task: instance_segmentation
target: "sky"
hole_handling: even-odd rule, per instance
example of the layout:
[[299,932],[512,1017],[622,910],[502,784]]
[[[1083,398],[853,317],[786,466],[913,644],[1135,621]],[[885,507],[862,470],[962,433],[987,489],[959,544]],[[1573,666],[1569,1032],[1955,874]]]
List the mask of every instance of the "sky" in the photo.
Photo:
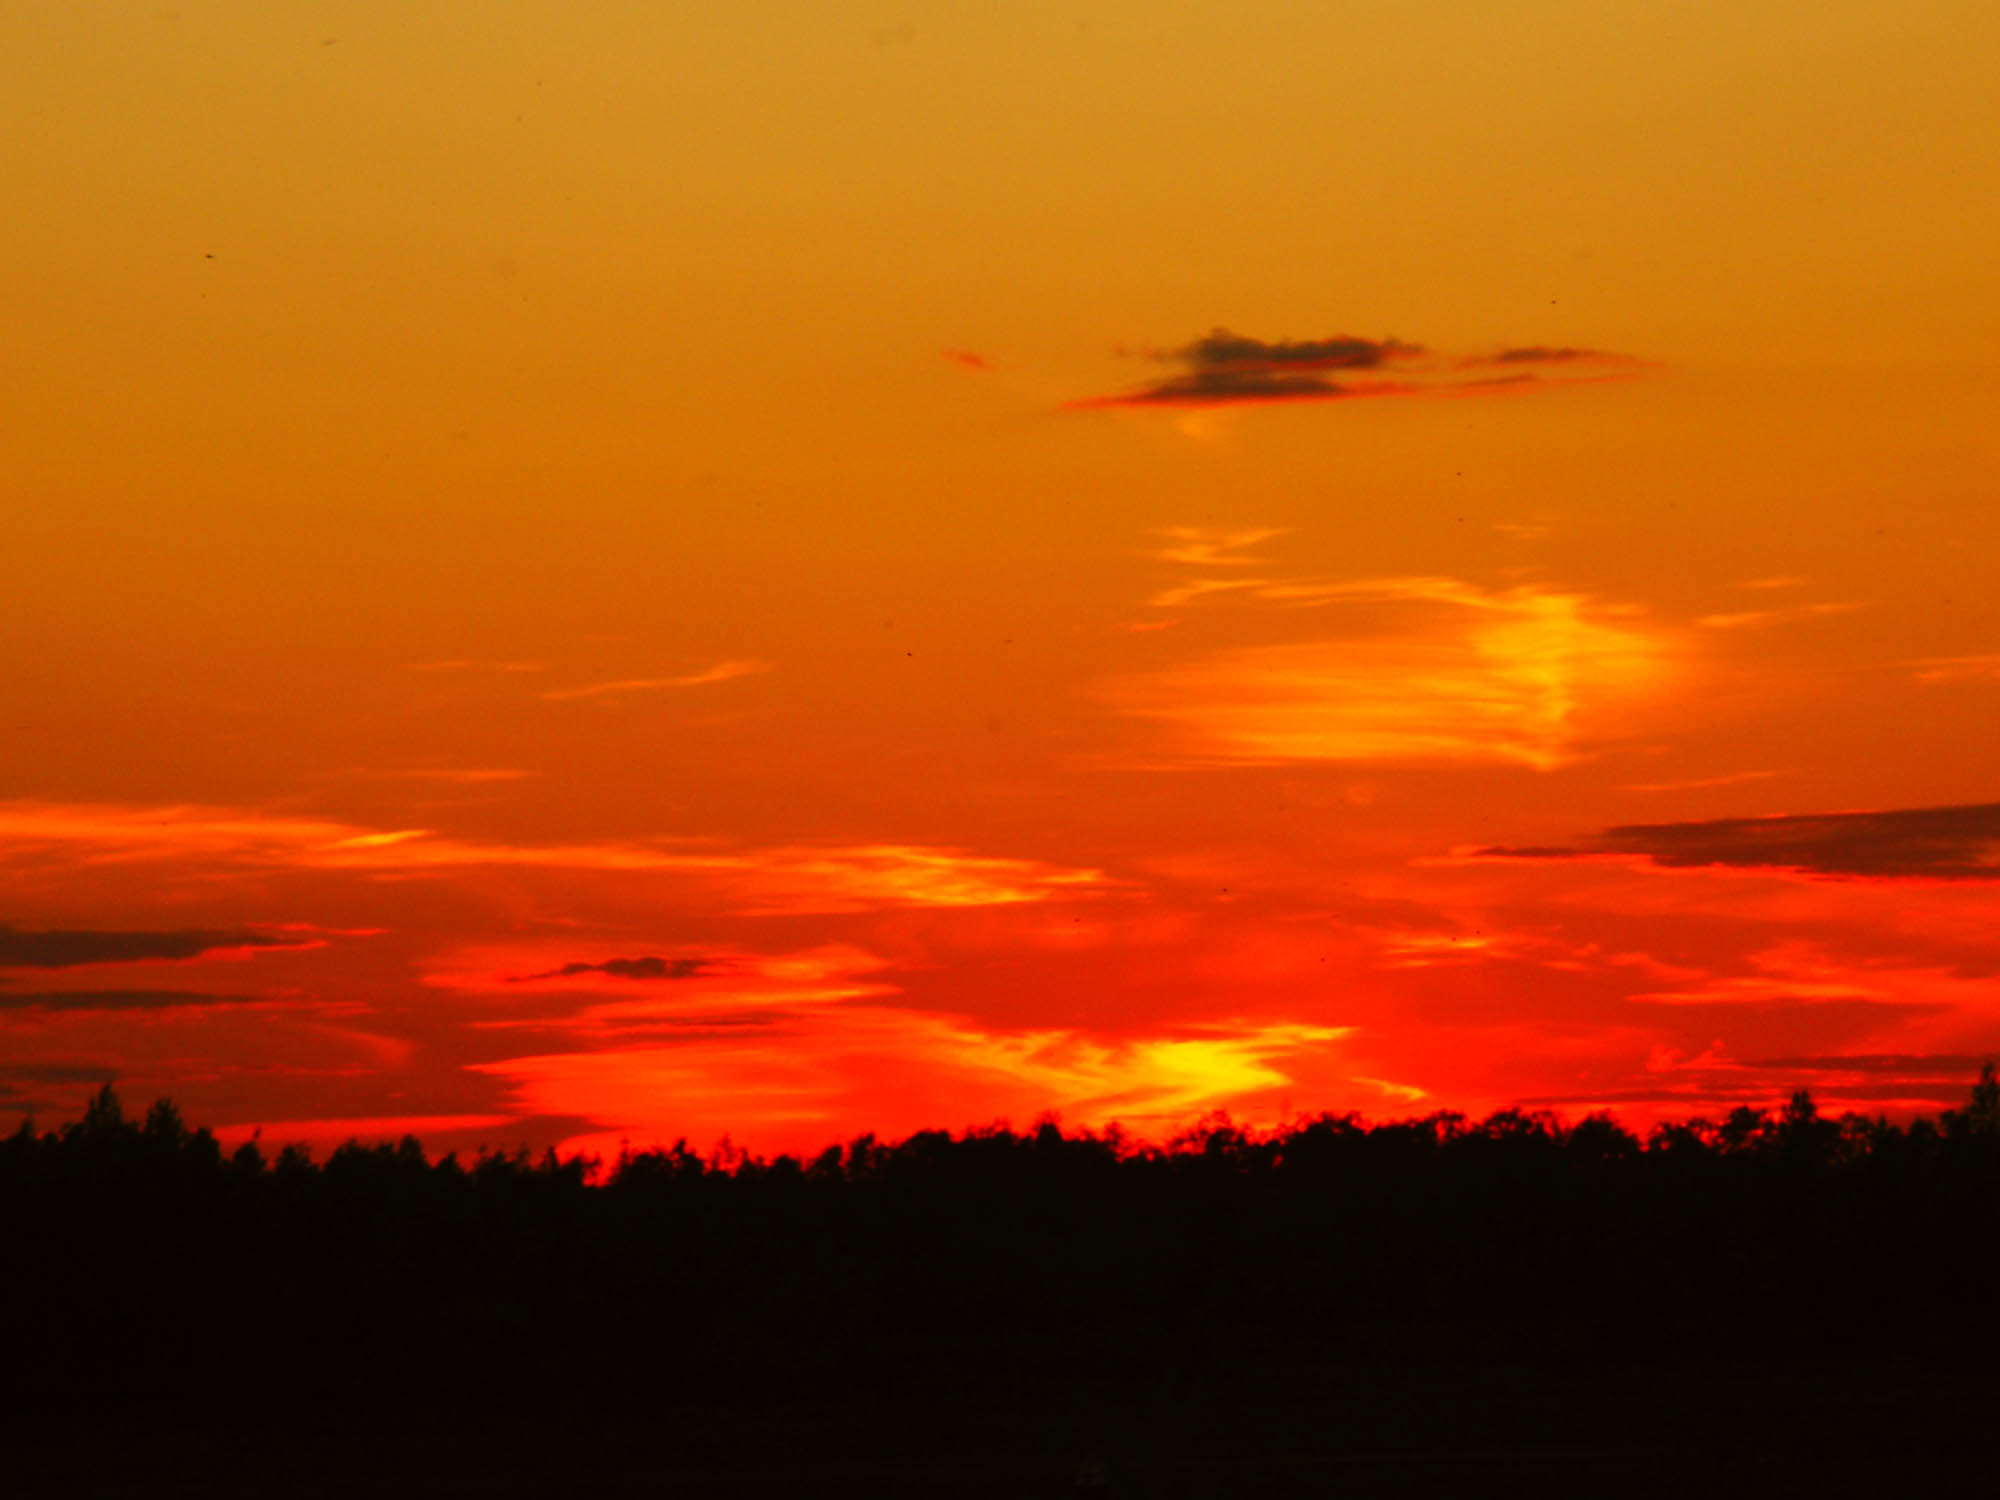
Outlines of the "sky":
[[1768,1105],[1805,1086],[1827,1107],[1904,1115],[1955,1103],[2000,1040],[2000,296],[2000,11],[1978,0],[1356,0],[671,5],[652,0],[127,5],[12,0],[0,7],[0,450],[0,1122],[67,1119],[102,1081],[238,1138],[330,1144],[414,1132],[438,1149],[732,1142],[763,1153],[1040,1117],[1156,1139],[1215,1109],[1263,1126],[1308,1113],[1612,1109],[1634,1124]]

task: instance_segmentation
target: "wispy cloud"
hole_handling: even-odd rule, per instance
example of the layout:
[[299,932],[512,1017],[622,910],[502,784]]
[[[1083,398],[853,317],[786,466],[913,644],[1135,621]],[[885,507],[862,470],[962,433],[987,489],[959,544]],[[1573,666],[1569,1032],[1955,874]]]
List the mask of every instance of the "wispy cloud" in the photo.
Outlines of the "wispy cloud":
[[99,1084],[114,1079],[118,1070],[114,1064],[104,1063],[34,1062],[8,1062],[0,1065],[0,1077],[11,1081],[35,1083],[88,1083]]
[[1109,886],[1103,872],[937,846],[890,844],[804,845],[736,849],[628,841],[560,844],[503,844],[456,838],[426,829],[377,830],[335,821],[225,808],[0,802],[0,862],[39,863],[194,862],[210,877],[221,871],[282,868],[415,875],[479,868],[533,868],[686,878],[710,887],[739,910],[752,913],[837,912],[887,908],[1003,905],[1085,894]]
[[1777,871],[1814,876],[1963,881],[2000,879],[2000,803],[1894,810],[1758,817],[1612,827],[1576,845],[1520,848],[1492,847],[1478,851],[1481,856],[1523,859],[1635,858],[1668,869],[1714,868]]
[[1915,1050],[1992,1036],[1992,974],[1962,972],[1948,965],[1915,961],[1909,956],[1856,958],[1807,940],[1789,938],[1752,953],[1729,971],[1698,974],[1664,988],[1625,996],[1625,1007],[1655,1013],[1671,1026],[1674,1018],[1690,1016],[1692,1025],[1677,1028],[1684,1034],[1734,1035],[1733,1050],[1740,1053],[1747,1042],[1759,1055],[1804,1044],[1824,1051],[1846,1039],[1854,1051]]
[[1669,989],[1640,992],[1629,996],[1631,1002],[1678,1006],[1699,1005],[1795,1006],[1834,1003],[1894,1001],[1894,988],[1870,981],[1851,964],[1839,963],[1796,943],[1750,955],[1751,972],[1702,976],[1698,982]]
[[773,953],[731,950],[625,960],[575,960],[551,967],[546,960],[553,946],[546,942],[476,945],[437,955],[425,963],[425,985],[507,1001],[508,1012],[472,1023],[479,1030],[544,1032],[593,1047],[670,1034],[677,1045],[689,1041],[688,1031],[778,1026],[819,1007],[894,996],[898,989],[881,977],[891,961],[851,944],[837,943],[800,951]]
[[1284,528],[1256,528],[1232,530],[1194,526],[1173,526],[1159,529],[1165,544],[1150,551],[1148,557],[1171,564],[1194,567],[1242,567],[1262,564],[1265,560],[1248,554],[1245,549],[1286,534]]
[[1784,608],[1711,614],[1696,618],[1695,625],[1711,629],[1736,629],[1760,627],[1803,619],[1848,613],[1861,608],[1861,604],[1854,602],[1822,602]]
[[1468,358],[1465,363],[1475,366],[1485,365],[1506,366],[1531,365],[1551,365],[1577,363],[1600,363],[1625,358],[1601,350],[1579,347],[1531,345],[1504,348],[1493,354]]
[[1745,1059],[1740,1066],[1794,1076],[1848,1074],[1863,1078],[1914,1077],[1947,1084],[1957,1093],[1963,1091],[1966,1080],[1974,1076],[1990,1057],[1981,1054],[1959,1052],[1951,1053],[1925,1053],[1801,1055]]
[[571,961],[551,970],[509,977],[510,983],[532,983],[567,980],[583,976],[603,976],[626,981],[680,981],[706,976],[714,972],[716,960],[705,957],[668,957],[650,955],[633,958],[616,958],[600,961]]
[[206,957],[246,955],[259,950],[294,949],[319,946],[318,939],[250,930],[179,929],[156,931],[67,930],[27,931],[0,924],[0,968],[57,969],[97,965],[190,960]]
[[1394,628],[1338,637],[1223,650],[1186,664],[1115,681],[1101,691],[1121,712],[1169,725],[1176,733],[1171,755],[1189,761],[1256,763],[1357,760],[1501,760],[1548,770],[1579,758],[1587,735],[1611,722],[1600,711],[1657,688],[1671,671],[1673,651],[1666,635],[1586,596],[1531,587],[1489,591],[1448,577],[1333,581],[1242,580],[1243,595],[1291,606],[1391,606]]
[[1652,793],[1670,792],[1711,788],[1774,778],[1780,773],[1766,770],[1750,770],[1712,776],[1660,782],[1628,784],[1621,786],[1618,790]]
[[1420,931],[1387,934],[1382,940],[1383,964],[1392,968],[1422,968],[1461,965],[1517,956],[1521,945],[1507,934],[1477,932]]
[[1972,655],[1923,659],[1910,663],[1917,681],[1929,685],[1962,682],[2000,681],[2000,652]]
[[698,672],[675,676],[614,680],[543,692],[540,696],[547,701],[563,701],[608,698],[636,693],[696,687],[774,671],[775,663],[757,660],[725,660]]
[[527,660],[495,660],[447,659],[407,664],[409,670],[428,673],[465,672],[531,673],[544,670],[543,663]]
[[1179,372],[1123,392],[1071,401],[1071,409],[1122,407],[1213,407],[1229,405],[1336,401],[1370,397],[1477,393],[1625,377],[1642,367],[1638,360],[1604,351],[1572,347],[1518,346],[1483,355],[1442,356],[1394,338],[1377,339],[1344,334],[1303,340],[1264,340],[1217,328],[1205,336],[1171,350],[1147,352],[1144,358],[1180,366]]
[[57,1012],[153,1011],[199,1009],[269,1003],[269,997],[255,994],[236,994],[164,989],[105,989],[25,992],[0,989],[0,1013],[30,1010]]
[[480,785],[504,783],[528,779],[537,774],[532,771],[514,768],[349,768],[336,772],[328,772],[327,776],[389,782],[404,781],[453,785]]

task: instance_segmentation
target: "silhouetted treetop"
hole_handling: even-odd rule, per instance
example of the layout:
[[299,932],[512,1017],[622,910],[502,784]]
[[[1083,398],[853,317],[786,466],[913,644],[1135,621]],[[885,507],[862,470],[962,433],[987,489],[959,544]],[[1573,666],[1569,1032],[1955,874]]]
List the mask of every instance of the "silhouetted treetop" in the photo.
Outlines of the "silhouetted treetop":
[[415,1136],[312,1153],[250,1140],[228,1153],[163,1099],[134,1122],[107,1085],[72,1123],[0,1139],[0,1279],[0,1332],[26,1390],[94,1389],[124,1377],[91,1350],[162,1348],[221,1389],[257,1368],[276,1389],[362,1389],[392,1378],[495,1392],[521,1369],[556,1370],[577,1389],[710,1391],[1027,1378],[1033,1370],[1106,1373],[1347,1359],[1410,1359],[1424,1351],[1718,1353],[1737,1347],[1819,1353],[1984,1349],[2000,1328],[1990,1262],[2000,1238],[2000,1084],[1987,1066],[1962,1108],[1908,1122],[1826,1113],[1802,1090],[1781,1108],[1662,1123],[1641,1139],[1607,1113],[1569,1122],[1545,1111],[1503,1110],[1476,1122],[1452,1111],[1372,1124],[1350,1114],[1321,1114],[1260,1131],[1212,1114],[1160,1144],[1042,1121],[833,1144],[809,1157],[762,1157],[725,1142],[704,1156],[683,1140],[601,1162],[524,1149],[432,1158]]

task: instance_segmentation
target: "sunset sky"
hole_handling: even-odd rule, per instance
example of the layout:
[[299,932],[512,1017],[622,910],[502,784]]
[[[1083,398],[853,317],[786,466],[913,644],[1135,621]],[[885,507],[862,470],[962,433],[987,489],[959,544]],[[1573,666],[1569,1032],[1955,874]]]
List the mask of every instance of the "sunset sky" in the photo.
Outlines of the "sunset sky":
[[0,558],[0,1122],[67,1119],[99,1082],[267,1142],[418,1133],[435,1148],[734,1141],[763,1152],[1038,1116],[1159,1136],[1214,1108],[1262,1125],[1307,1112],[1613,1108],[1634,1123],[1766,1104],[1805,1084],[1830,1108],[1908,1113],[1958,1101],[2000,1032],[2000,13],[1990,0],[1359,0],[915,0],[870,4],[369,0],[149,5],[16,0],[0,9]]

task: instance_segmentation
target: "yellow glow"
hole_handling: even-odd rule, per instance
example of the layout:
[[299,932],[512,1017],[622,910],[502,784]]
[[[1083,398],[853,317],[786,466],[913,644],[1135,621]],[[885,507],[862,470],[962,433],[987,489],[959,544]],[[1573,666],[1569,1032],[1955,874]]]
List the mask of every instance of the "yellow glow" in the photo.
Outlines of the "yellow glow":
[[1522,588],[1489,593],[1445,579],[1412,579],[1337,584],[1275,583],[1250,584],[1261,598],[1291,602],[1392,601],[1421,606],[1417,626],[1407,633],[1238,648],[1113,684],[1105,697],[1123,711],[1166,723],[1181,733],[1174,749],[1187,758],[1258,763],[1364,760],[1501,760],[1549,771],[1580,758],[1590,738],[1615,734],[1616,714],[1665,685],[1673,659],[1666,636],[1605,613],[1581,595]]
[[624,1121],[634,1144],[683,1136],[709,1140],[727,1131],[794,1150],[816,1149],[851,1115],[858,1095],[870,1096],[882,1129],[894,1132],[939,1125],[958,1128],[1010,1117],[1018,1124],[1046,1109],[1056,1110],[1073,1126],[1129,1121],[1154,1133],[1167,1124],[1287,1086],[1286,1060],[1343,1039],[1348,1028],[1290,1024],[1216,1029],[1214,1035],[1100,1041],[1066,1030],[999,1032],[920,1012],[851,1005],[797,1014],[785,1025],[782,1049],[752,1034],[702,1035],[676,1045],[540,1054],[480,1066],[514,1084],[525,1109]]

